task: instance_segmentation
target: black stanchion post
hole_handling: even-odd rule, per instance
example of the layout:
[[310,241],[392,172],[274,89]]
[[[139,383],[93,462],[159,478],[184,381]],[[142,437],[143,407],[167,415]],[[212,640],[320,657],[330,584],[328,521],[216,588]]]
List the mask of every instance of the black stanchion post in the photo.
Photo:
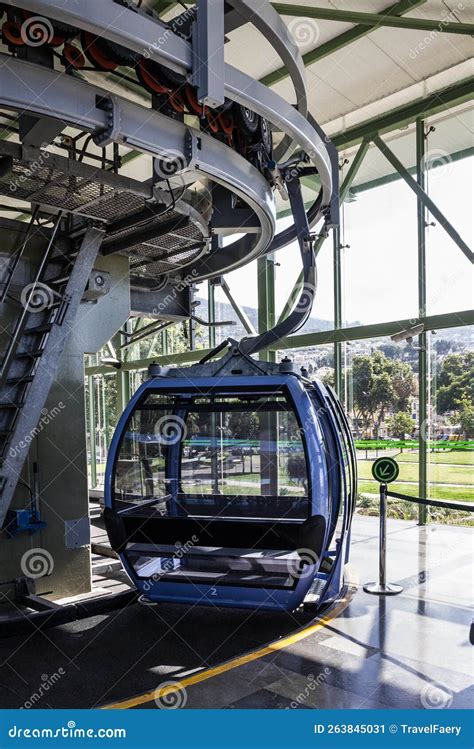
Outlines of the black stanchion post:
[[377,595],[395,595],[401,593],[403,589],[400,585],[386,582],[386,558],[387,546],[386,537],[387,515],[387,483],[380,483],[380,514],[379,547],[379,581],[365,584],[363,588],[365,592]]

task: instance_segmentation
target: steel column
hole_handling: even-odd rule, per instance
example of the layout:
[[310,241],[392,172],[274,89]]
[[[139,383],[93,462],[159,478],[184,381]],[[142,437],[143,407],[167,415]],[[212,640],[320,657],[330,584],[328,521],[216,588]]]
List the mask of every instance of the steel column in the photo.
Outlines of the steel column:
[[[342,277],[341,254],[341,240],[339,227],[334,227],[333,232],[333,272],[334,294],[334,320],[335,330],[340,330],[342,327]],[[337,340],[334,344],[334,382],[335,390],[339,398],[341,398],[343,389],[342,384],[342,342]]]
[[[263,333],[275,326],[275,268],[273,256],[267,256],[258,260],[257,267],[258,295],[258,330],[259,334]],[[276,361],[276,355],[274,351],[267,351],[258,355],[260,359],[268,361]]]
[[91,488],[95,488],[97,486],[96,445],[96,428],[95,409],[96,405],[95,394],[95,382],[93,376],[89,375],[88,377],[89,411],[88,426],[89,424],[89,438],[91,474]]
[[[116,374],[117,398],[117,407],[120,413],[123,412],[130,399],[130,374],[128,370],[125,370],[121,367]],[[121,331],[117,335],[117,341],[116,350],[121,352],[120,356],[123,360],[127,359],[128,352],[127,348],[122,348],[128,341],[128,336]],[[125,325],[125,330],[129,333],[131,329],[130,320],[128,320]]]
[[[428,399],[427,334],[424,330],[419,337],[419,415],[418,419],[419,439],[419,497],[427,497],[428,484],[427,479],[427,457]],[[417,196],[417,226],[418,248],[418,304],[420,317],[426,315],[426,213],[425,206],[420,196]],[[417,183],[421,190],[425,190],[425,127],[423,119],[417,119],[416,124],[416,155]],[[424,525],[427,520],[427,507],[419,504],[419,524]]]
[[212,324],[208,327],[209,337],[209,348],[211,349],[215,348],[216,344],[216,329],[214,325],[211,325],[216,322],[215,307],[215,287],[212,282],[213,281],[208,281],[208,321]]

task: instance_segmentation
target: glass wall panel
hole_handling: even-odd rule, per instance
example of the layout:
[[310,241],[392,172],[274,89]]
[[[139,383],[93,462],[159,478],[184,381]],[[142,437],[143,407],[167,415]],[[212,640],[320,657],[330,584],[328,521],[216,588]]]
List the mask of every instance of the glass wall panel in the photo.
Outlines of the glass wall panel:
[[343,320],[346,327],[407,318],[417,317],[418,302],[417,237],[417,212],[416,197],[402,179],[357,194],[353,201],[344,203],[342,214],[341,241],[343,257]]
[[[441,226],[430,217],[428,221],[427,234],[427,314],[438,314],[472,309],[473,300],[473,280],[472,267],[463,253]],[[427,174],[427,189],[430,196],[452,224],[465,242],[472,247],[474,237],[472,215],[472,207],[474,203],[474,157],[466,158],[459,161],[452,161],[449,155],[427,150],[427,156],[432,158],[432,167]]]
[[[428,335],[429,371],[429,409],[426,435],[429,441],[428,462],[428,489],[430,498],[474,502],[474,330],[468,327],[444,329]],[[433,520],[466,523],[466,516],[444,509],[430,508],[429,515]]]

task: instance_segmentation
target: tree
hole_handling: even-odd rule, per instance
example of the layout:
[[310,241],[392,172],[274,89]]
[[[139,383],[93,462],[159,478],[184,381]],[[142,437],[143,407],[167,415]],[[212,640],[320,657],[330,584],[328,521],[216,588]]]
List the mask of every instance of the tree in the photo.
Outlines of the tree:
[[463,403],[473,403],[474,399],[474,352],[450,354],[444,358],[438,379],[437,408],[439,413],[445,413],[460,410]]
[[380,351],[376,351],[369,355],[354,356],[352,370],[354,405],[354,414],[361,423],[366,436],[374,428],[375,436],[378,437],[380,426],[388,410],[407,411],[411,396],[415,393],[415,381],[412,370],[407,363],[390,359]]
[[414,429],[414,425],[413,421],[408,413],[403,411],[398,411],[387,419],[387,427],[390,435],[401,440],[405,439],[407,434],[411,436]]
[[232,412],[228,420],[228,426],[233,437],[237,439],[243,439],[252,440],[256,438],[259,430],[259,422],[258,413],[251,411],[237,411]]
[[463,401],[460,405],[459,412],[459,422],[461,426],[462,431],[464,435],[465,439],[470,439],[474,437],[474,406],[471,402],[467,401]]
[[327,386],[334,387],[335,382],[333,381],[335,380],[334,375],[334,370],[332,369],[333,370],[328,370],[323,374],[322,379],[323,384]]

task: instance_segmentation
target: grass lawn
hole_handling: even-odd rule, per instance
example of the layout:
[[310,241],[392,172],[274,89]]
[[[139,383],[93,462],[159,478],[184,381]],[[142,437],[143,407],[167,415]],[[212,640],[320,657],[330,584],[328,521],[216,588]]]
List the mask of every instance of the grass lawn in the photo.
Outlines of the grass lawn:
[[[432,499],[451,499],[461,501],[474,501],[474,487],[465,487],[461,486],[457,487],[446,486],[438,484],[432,488]],[[396,482],[390,485],[393,490],[411,496],[418,496],[418,484],[401,484]],[[359,493],[378,495],[378,483],[374,481],[369,481],[359,480],[358,487]]]
[[[429,462],[433,464],[458,464],[474,466],[474,451],[447,451],[429,452]],[[418,463],[418,451],[414,452],[403,452],[393,456],[399,462],[413,462]]]
[[[436,464],[431,466],[429,472],[431,481],[438,484],[447,484],[472,485],[474,482],[474,471],[469,465],[457,466],[442,464]],[[400,473],[399,478],[404,481],[418,481],[418,463],[399,463],[400,469]],[[358,471],[360,479],[372,479],[371,469],[373,464],[372,461],[358,460]]]

